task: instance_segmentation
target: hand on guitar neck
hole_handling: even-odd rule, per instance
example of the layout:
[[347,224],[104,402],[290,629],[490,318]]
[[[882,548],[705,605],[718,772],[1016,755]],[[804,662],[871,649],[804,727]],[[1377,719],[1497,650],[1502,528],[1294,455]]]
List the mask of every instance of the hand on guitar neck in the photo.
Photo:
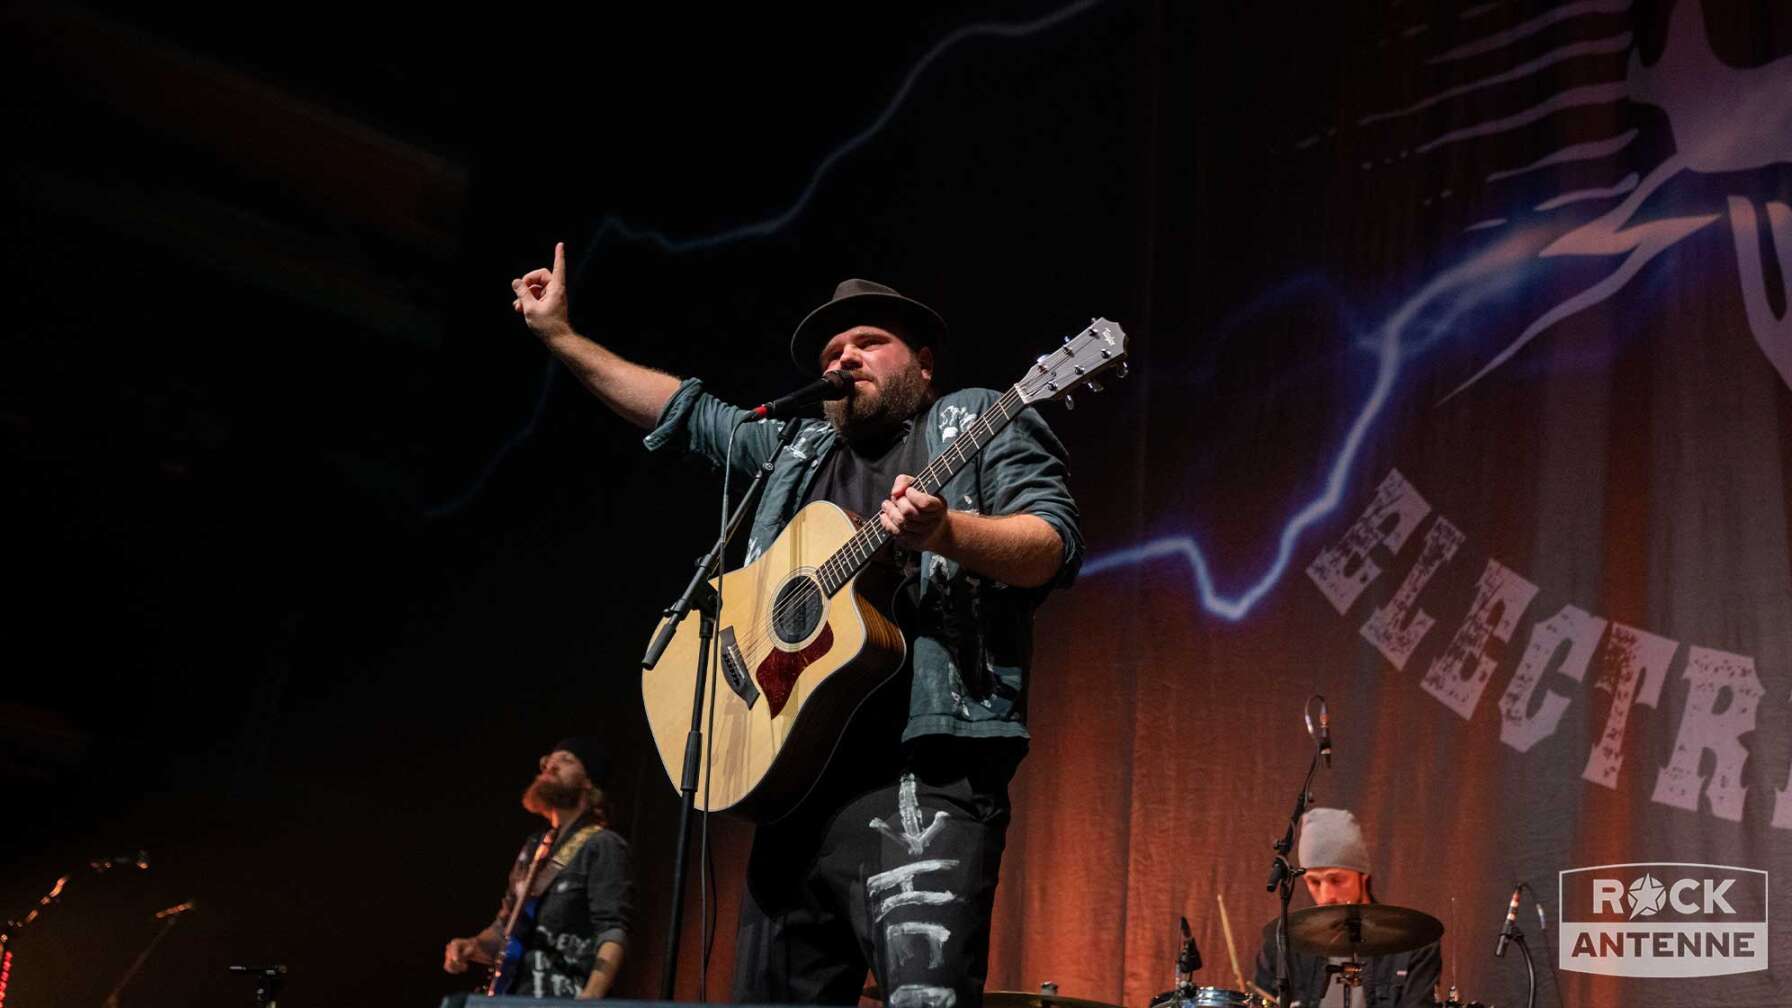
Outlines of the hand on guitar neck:
[[913,476],[898,476],[878,518],[881,525],[897,544],[907,549],[937,553],[978,574],[1019,588],[1044,586],[1057,575],[1063,556],[1063,542],[1054,527],[1030,513],[993,517],[948,509],[946,502],[913,486]]

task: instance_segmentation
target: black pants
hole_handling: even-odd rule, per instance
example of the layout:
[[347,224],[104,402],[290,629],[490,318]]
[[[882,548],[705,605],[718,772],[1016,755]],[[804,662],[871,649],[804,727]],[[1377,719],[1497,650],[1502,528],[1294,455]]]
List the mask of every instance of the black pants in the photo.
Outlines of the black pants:
[[928,737],[884,765],[862,753],[838,752],[817,792],[789,819],[759,827],[754,839],[738,937],[733,997],[736,1002],[856,1004],[868,967],[883,990],[887,1008],[980,1008],[987,968],[990,918],[1010,811],[1007,784],[1026,747],[1020,740],[961,740]]

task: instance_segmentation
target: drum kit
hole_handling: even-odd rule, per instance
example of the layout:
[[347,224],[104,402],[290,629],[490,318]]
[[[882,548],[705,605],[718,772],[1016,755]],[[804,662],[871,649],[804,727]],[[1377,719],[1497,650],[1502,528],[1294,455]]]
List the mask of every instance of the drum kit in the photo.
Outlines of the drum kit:
[[[1309,907],[1288,914],[1287,940],[1292,951],[1342,961],[1333,966],[1337,982],[1349,990],[1362,986],[1364,959],[1410,951],[1440,940],[1445,928],[1436,918],[1417,910],[1383,904],[1348,904]],[[1178,962],[1178,986],[1151,999],[1148,1008],[1271,1008],[1277,1003],[1273,995],[1246,979],[1232,949],[1233,970],[1245,990],[1196,985],[1192,978],[1200,958],[1192,953],[1184,921],[1185,949]],[[984,1008],[1124,1008],[1103,1001],[1061,996],[1055,983],[1046,982],[1038,992],[1012,991],[986,991],[983,996]],[[1452,986],[1447,1000],[1430,1002],[1440,1008],[1488,1008],[1480,1003],[1459,1001]],[[867,1000],[882,1001],[881,991],[874,987],[863,992]],[[1226,927],[1230,947],[1230,926]]]
[[[1327,959],[1327,991],[1334,982],[1345,990],[1344,1004],[1359,1004],[1367,958],[1406,953],[1440,941],[1446,928],[1437,918],[1418,910],[1379,903],[1330,904],[1289,911],[1294,879],[1306,872],[1290,862],[1296,831],[1312,802],[1311,786],[1322,761],[1330,768],[1332,759],[1329,713],[1323,696],[1313,695],[1303,713],[1307,732],[1316,747],[1283,838],[1274,846],[1277,853],[1268,888],[1280,893],[1287,951]],[[1238,989],[1196,985],[1192,976],[1201,964],[1185,917],[1180,920],[1182,944],[1176,961],[1176,987],[1152,997],[1147,1008],[1276,1008],[1277,996],[1248,979],[1242,969],[1223,897],[1216,894],[1219,916]],[[1107,1002],[1059,996],[1056,983],[1046,982],[1038,992],[984,991],[983,1002],[987,1008],[1124,1008]],[[1491,1008],[1481,1002],[1460,1000],[1453,984],[1441,1002],[1430,991],[1432,1008]],[[881,994],[876,987],[865,990],[862,997],[881,1003]],[[1288,1008],[1318,1008],[1295,1000]],[[1512,907],[1517,908],[1518,892],[1514,892]],[[1527,1003],[1534,1003],[1534,983]]]

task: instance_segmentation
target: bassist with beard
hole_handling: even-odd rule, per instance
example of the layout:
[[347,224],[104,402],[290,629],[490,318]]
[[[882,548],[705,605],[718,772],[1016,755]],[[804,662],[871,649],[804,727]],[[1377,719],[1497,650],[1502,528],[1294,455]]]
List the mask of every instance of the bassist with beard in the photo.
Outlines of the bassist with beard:
[[[547,819],[550,828],[527,839],[514,862],[497,918],[476,936],[451,939],[445,948],[444,969],[451,974],[465,973],[471,963],[491,965],[503,959],[498,993],[538,997],[602,998],[610,991],[624,958],[632,925],[634,898],[627,842],[608,827],[602,786],[609,762],[601,742],[589,736],[559,740],[539,762],[539,771],[522,796],[524,808]],[[514,939],[506,956],[506,932]],[[521,912],[513,928],[510,920]]]

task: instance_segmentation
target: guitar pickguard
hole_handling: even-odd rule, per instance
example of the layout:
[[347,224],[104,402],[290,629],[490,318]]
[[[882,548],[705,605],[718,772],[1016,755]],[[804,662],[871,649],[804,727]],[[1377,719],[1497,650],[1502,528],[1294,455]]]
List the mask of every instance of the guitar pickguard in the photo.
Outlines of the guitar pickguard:
[[799,651],[793,652],[774,649],[759,665],[754,676],[767,702],[771,716],[776,717],[784,708],[802,671],[833,647],[834,637],[832,627],[824,623],[818,636],[808,645]]

